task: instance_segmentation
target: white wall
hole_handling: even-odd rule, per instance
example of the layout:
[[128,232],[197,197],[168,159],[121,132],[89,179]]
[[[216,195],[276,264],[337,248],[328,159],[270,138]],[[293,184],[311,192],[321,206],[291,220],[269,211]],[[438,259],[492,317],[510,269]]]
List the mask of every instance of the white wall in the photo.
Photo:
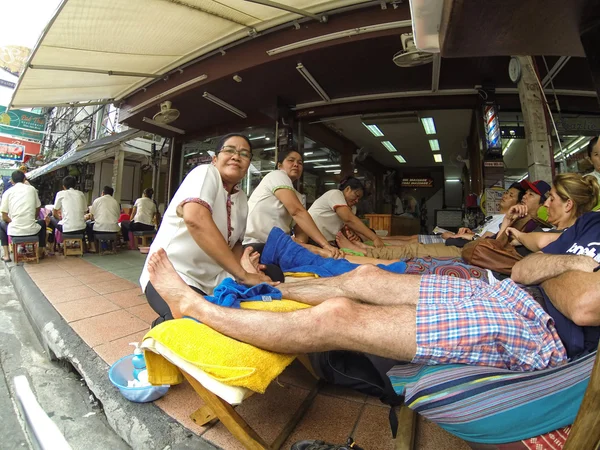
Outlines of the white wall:
[[[141,197],[140,186],[140,182],[141,170],[140,163],[125,160],[123,172],[121,196],[120,200],[121,204],[133,204],[137,198]],[[96,163],[94,178],[94,186],[92,194],[92,200],[101,196],[102,187],[106,185],[111,186],[113,174],[113,159],[109,159]]]

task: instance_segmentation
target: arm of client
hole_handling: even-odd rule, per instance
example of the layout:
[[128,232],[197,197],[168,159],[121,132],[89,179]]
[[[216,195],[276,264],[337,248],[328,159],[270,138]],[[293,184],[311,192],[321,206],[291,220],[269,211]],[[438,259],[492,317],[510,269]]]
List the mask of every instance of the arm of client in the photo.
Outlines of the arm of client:
[[532,252],[539,252],[539,251],[555,241],[561,236],[561,233],[537,232],[526,233],[515,229],[509,226],[506,230],[510,237],[514,238]]
[[359,233],[364,236],[373,241],[373,245],[378,248],[385,246],[383,240],[375,233],[370,229],[353,213],[350,207],[346,206],[338,206],[335,210],[336,213],[343,222],[350,228],[357,233]]
[[236,280],[245,285],[254,285],[266,282],[272,284],[271,279],[262,273],[257,274],[249,273],[241,266],[239,257],[237,257],[229,247],[216,225],[209,210],[203,205],[196,203],[186,203],[183,207],[183,219],[189,232],[199,247],[218,264],[225,270],[234,276]]
[[[542,287],[552,302],[555,307],[579,326],[600,326],[600,272],[593,273],[578,271],[569,271],[558,276],[547,280],[542,283]],[[572,258],[577,258],[577,256],[569,256]]]
[[512,269],[512,273],[511,278],[516,282],[529,285],[535,284],[539,284],[545,281],[563,274],[570,271],[578,271],[590,273],[599,265],[592,257],[580,255],[560,255],[546,254],[539,252],[530,255],[517,262]]

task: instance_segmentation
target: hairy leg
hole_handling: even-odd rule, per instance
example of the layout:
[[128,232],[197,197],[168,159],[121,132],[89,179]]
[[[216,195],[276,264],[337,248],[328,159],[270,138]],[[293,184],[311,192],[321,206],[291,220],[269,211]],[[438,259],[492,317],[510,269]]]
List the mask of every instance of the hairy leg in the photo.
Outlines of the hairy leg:
[[391,260],[384,259],[380,259],[363,256],[357,256],[345,254],[345,259],[352,263],[357,264],[362,264],[360,265],[368,264],[375,265],[380,264],[387,265],[395,263],[401,261],[398,259],[394,259],[396,260],[390,259]]
[[315,305],[334,297],[344,297],[370,304],[391,306],[400,305],[410,305],[415,306],[418,301],[421,276],[412,275],[403,275],[391,273],[371,265],[363,265],[352,271],[336,277],[311,279],[290,284],[283,284],[278,286],[282,293],[284,298],[298,301],[308,304]]
[[334,350],[347,350],[370,353],[385,357],[403,360],[412,360],[416,351],[416,308],[410,305],[388,306],[378,306],[358,304],[346,298],[333,298],[313,308],[285,313],[279,313],[225,308],[209,303],[200,295],[191,290],[175,272],[164,251],[158,250],[149,261],[150,282],[169,305],[175,317],[189,316],[197,319],[223,334],[264,349],[281,353],[301,353]]

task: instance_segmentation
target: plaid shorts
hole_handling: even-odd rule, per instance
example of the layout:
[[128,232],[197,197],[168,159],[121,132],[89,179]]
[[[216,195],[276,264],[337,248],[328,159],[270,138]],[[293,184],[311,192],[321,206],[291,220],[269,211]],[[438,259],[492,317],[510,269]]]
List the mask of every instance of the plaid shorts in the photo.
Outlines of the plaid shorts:
[[479,280],[469,280],[433,275],[424,275],[421,280],[419,299],[416,316],[416,334],[417,350],[413,363],[430,365],[455,363],[490,366],[519,371],[537,370],[562,364],[567,361],[566,351],[554,326],[554,321],[530,295],[509,279],[491,286]]

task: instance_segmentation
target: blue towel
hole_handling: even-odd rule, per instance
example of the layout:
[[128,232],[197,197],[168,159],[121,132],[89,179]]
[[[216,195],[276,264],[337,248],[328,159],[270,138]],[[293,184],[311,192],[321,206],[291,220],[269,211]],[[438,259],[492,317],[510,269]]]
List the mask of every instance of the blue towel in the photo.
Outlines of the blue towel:
[[280,300],[282,296],[281,292],[277,289],[265,283],[249,287],[237,283],[231,278],[225,278],[214,290],[212,296],[205,296],[206,300],[217,305],[227,307],[240,308],[240,301],[263,301]]
[[[340,275],[350,271],[358,267],[358,264],[354,264],[344,259],[337,260],[332,258],[324,258],[313,253],[294,242],[284,231],[279,228],[273,228],[269,235],[261,256],[261,264],[275,264],[279,266],[283,272],[307,272],[316,274],[322,277],[328,277]],[[402,262],[399,262],[387,265],[377,265],[382,269],[390,272],[402,274],[406,272],[406,263]]]

